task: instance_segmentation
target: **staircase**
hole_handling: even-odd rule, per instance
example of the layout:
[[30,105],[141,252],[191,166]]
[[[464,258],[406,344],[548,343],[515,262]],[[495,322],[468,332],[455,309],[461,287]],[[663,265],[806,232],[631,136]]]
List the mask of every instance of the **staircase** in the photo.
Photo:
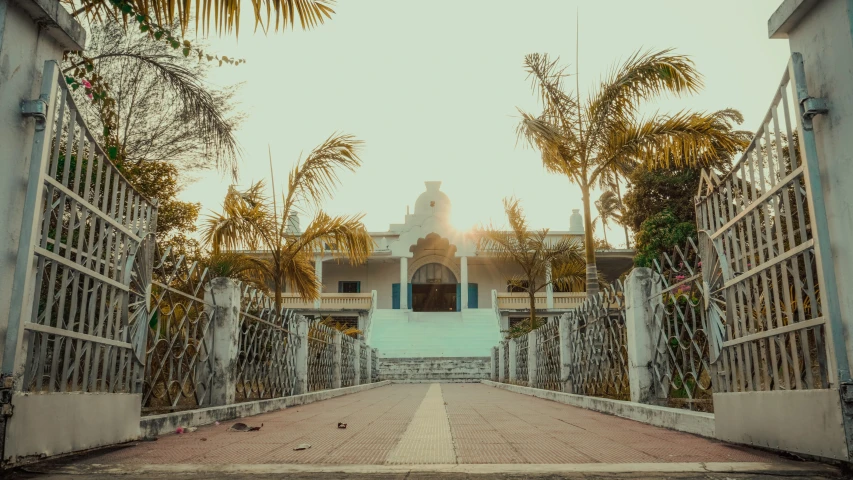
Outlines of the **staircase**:
[[414,312],[397,310],[377,309],[373,314],[367,342],[373,347],[378,349],[380,358],[421,358],[444,357],[489,357],[491,350],[500,340],[499,320],[492,309],[468,309],[461,312]]
[[433,357],[431,358],[384,358],[379,361],[379,376],[381,380],[388,380],[405,383],[434,382],[478,382],[484,379],[490,379],[490,357]]

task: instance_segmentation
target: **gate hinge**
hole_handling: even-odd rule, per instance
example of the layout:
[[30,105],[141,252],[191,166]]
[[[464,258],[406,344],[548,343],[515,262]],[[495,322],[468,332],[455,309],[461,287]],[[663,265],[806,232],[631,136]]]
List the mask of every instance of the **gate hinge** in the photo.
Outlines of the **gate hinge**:
[[21,108],[22,116],[26,118],[34,118],[36,122],[36,126],[37,130],[42,130],[45,128],[48,106],[47,97],[43,95],[34,100],[25,100],[21,102]]
[[800,101],[802,108],[802,115],[804,120],[809,121],[815,116],[828,113],[828,107],[824,98],[806,97]]

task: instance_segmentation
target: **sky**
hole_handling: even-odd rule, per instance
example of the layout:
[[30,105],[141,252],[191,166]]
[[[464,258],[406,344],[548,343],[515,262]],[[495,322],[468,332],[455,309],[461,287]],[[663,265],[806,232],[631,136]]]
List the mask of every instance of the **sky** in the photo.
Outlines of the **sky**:
[[[237,105],[247,116],[236,135],[243,152],[239,167],[239,185],[271,177],[268,147],[272,152],[272,170],[279,187],[299,158],[335,132],[352,134],[365,142],[362,154],[363,165],[357,172],[341,174],[342,184],[323,208],[333,214],[365,213],[364,222],[370,231],[387,231],[389,223],[402,223],[407,207],[425,190],[424,181],[438,180],[453,204],[452,224],[463,231],[482,223],[505,224],[501,200],[509,195],[519,197],[532,227],[567,231],[572,209],[582,209],[580,191],[564,177],[544,172],[538,152],[517,141],[518,108],[533,113],[540,111],[522,65],[524,54],[539,52],[560,57],[568,72],[578,71],[582,99],[613,66],[638,50],[672,48],[693,58],[706,86],[698,95],[680,98],[657,98],[644,106],[644,112],[711,111],[730,107],[740,109],[745,117],[744,129],[755,130],[766,112],[789,56],[787,40],[768,40],[766,22],[781,0],[718,0],[711,2],[676,0],[606,0],[594,1],[556,0],[494,1],[340,0],[334,17],[311,31],[252,32],[250,12],[245,13],[240,36],[210,37],[211,51],[248,60],[245,65],[212,69],[209,81],[217,86],[243,82]],[[216,171],[196,172],[180,198],[202,203],[202,216],[217,210],[232,178]],[[613,226],[607,233],[615,247],[625,240]]]

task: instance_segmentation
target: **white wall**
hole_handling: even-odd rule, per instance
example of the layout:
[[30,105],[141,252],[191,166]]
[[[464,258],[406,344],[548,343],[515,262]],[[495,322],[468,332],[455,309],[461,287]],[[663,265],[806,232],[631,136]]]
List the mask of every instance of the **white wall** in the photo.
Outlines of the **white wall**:
[[392,308],[392,283],[400,283],[400,276],[399,259],[393,258],[377,260],[370,260],[366,265],[354,266],[345,261],[327,260],[323,263],[323,279],[324,293],[338,293],[338,281],[361,281],[361,293],[368,293],[372,290],[377,290],[378,300],[378,308],[388,309]]

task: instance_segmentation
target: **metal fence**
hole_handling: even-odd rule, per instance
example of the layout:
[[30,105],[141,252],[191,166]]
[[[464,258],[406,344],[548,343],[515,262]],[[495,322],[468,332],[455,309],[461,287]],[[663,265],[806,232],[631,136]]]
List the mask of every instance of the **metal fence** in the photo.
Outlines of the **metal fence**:
[[371,382],[379,382],[379,359],[378,354],[376,349],[370,348],[368,347],[370,351],[370,354],[372,358],[371,363],[371,370],[372,368],[371,377]]
[[516,382],[521,385],[528,385],[528,339],[527,335],[521,335],[513,339],[516,345],[516,362],[515,366]]
[[[140,275],[135,279],[132,291],[141,293],[150,292],[150,307],[144,295],[139,295],[139,304],[134,304],[133,315],[133,326],[147,331],[147,339],[143,337],[142,344],[147,346],[144,353],[145,363],[142,406],[145,413],[151,413],[208,406],[210,402],[210,388],[214,373],[212,349],[213,339],[212,325],[215,320],[215,304],[212,298],[205,298],[204,286],[210,279],[207,269],[183,256],[175,256],[168,250],[156,254],[151,273]],[[147,279],[151,280],[150,285],[145,284]]]
[[367,383],[371,383],[369,366],[368,361],[370,353],[367,345],[362,343],[359,354],[360,358],[359,369],[360,367],[359,377],[362,384]]
[[652,396],[665,400],[668,406],[713,412],[712,392],[712,373],[709,355],[708,325],[705,312],[704,287],[700,271],[702,264],[697,246],[691,238],[684,245],[675,247],[671,253],[665,253],[654,262],[652,294],[648,301],[651,320],[648,326],[653,350],[652,355],[651,370],[653,379]]
[[[325,325],[318,323],[314,323],[309,327],[308,338],[308,373],[307,377],[308,391],[315,391],[331,389],[333,385],[334,353],[333,337],[335,330]],[[344,376],[342,364],[342,377]]]
[[504,381],[508,381],[510,377],[509,372],[509,364],[510,366],[509,357],[509,350],[508,341],[503,341],[503,361],[504,359],[503,368],[503,377]]
[[571,393],[617,399],[629,399],[629,385],[625,322],[625,308],[622,284],[618,280],[615,284],[604,289],[596,296],[586,300],[581,306],[568,313],[570,325],[570,348],[571,352],[569,382]]
[[[824,275],[825,270],[832,271],[826,216],[822,202],[812,200],[815,191],[820,192],[818,168],[810,117],[802,119],[801,97],[790,75],[803,76],[802,57],[794,53],[794,60],[784,74],[769,110],[749,147],[729,173],[721,178],[709,173],[703,177],[697,201],[697,220],[701,229],[699,243],[703,260],[702,271],[709,288],[707,298],[711,344],[711,359],[719,364],[715,388],[721,392],[823,389],[834,383],[834,371],[827,365],[834,360],[827,330],[828,318],[838,315],[834,274]],[[836,348],[843,352],[843,339],[836,336]]]
[[531,387],[550,390],[561,391],[560,372],[561,365],[560,354],[560,343],[559,324],[557,318],[549,318],[547,322],[537,330],[535,349],[537,353],[536,373],[536,377]]
[[355,367],[355,338],[346,335],[342,335],[341,342],[341,387],[347,387],[355,385],[355,376],[356,372]]
[[264,293],[251,286],[246,285],[242,288],[237,366],[236,401],[244,401],[274,398],[293,395],[295,383],[295,333],[288,330],[296,316],[289,310],[278,311],[275,309],[273,300]]
[[128,314],[130,282],[136,253],[143,240],[156,227],[156,206],[139,194],[110,161],[79,114],[62,75],[54,82],[56,66],[50,64],[45,67],[45,81],[41,95],[48,103],[47,111],[52,112],[36,130],[29,189],[24,216],[26,223],[21,231],[19,257],[14,291],[21,293],[13,299],[9,318],[21,319],[23,331],[22,342],[12,345],[6,357],[20,353],[23,357],[19,389],[29,392],[76,392],[135,393],[141,390],[142,359],[132,343]]
[[500,366],[499,362],[500,358],[500,348],[496,347],[492,349],[492,369],[491,376],[493,380],[497,381],[499,377],[500,370]]

